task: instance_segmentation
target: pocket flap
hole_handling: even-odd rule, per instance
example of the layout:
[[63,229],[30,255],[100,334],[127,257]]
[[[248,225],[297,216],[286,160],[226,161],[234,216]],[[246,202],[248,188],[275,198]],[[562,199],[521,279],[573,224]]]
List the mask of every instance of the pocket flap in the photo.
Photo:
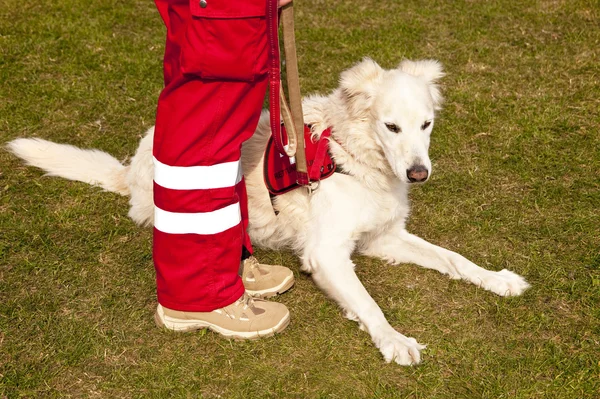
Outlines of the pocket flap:
[[190,6],[191,14],[196,17],[215,18],[233,18],[256,17],[266,16],[266,1],[272,1],[270,0],[246,0],[242,1],[228,0],[190,0]]

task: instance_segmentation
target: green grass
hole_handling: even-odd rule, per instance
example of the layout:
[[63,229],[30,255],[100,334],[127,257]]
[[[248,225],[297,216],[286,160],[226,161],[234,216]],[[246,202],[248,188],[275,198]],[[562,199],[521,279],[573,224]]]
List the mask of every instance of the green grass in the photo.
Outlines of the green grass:
[[[299,269],[299,261],[289,252],[256,251],[262,261],[287,263],[297,275],[296,289],[278,299],[290,308],[294,321],[281,336],[256,342],[228,342],[211,333],[174,334],[156,329],[152,317],[155,302],[150,230],[136,227],[127,217],[127,199],[85,185],[43,176],[39,170],[25,167],[6,152],[0,150],[0,398],[31,397],[417,398],[597,398],[600,394],[600,201],[600,13],[597,1],[339,1],[305,0],[296,4],[301,83],[305,93],[324,93],[336,87],[339,73],[366,55],[391,68],[403,58],[438,58],[449,73],[442,84],[447,101],[434,130],[431,153],[435,165],[431,181],[412,191],[414,209],[409,230],[433,242],[459,252],[484,267],[496,270],[507,268],[525,276],[533,286],[523,297],[504,299],[470,285],[408,264],[392,268],[374,259],[356,257],[358,274],[394,327],[428,345],[422,366],[407,368],[385,364],[366,333],[357,330]],[[144,130],[153,124],[156,101],[162,85],[161,62],[165,31],[152,1],[2,0],[0,12],[0,141],[32,136],[106,150],[122,160],[133,153]]]

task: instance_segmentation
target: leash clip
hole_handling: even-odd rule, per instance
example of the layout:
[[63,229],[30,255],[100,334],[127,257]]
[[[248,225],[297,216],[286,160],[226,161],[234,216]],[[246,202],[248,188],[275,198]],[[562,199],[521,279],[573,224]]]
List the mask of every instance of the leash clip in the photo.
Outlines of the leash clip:
[[305,185],[306,189],[307,187],[308,195],[310,196],[316,192],[319,189],[320,185],[320,180],[316,180],[318,181],[309,181],[308,185]]

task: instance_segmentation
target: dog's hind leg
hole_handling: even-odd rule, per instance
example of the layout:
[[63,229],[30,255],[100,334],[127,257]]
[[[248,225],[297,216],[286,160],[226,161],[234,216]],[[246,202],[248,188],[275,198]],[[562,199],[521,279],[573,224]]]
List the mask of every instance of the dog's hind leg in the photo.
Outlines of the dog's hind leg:
[[380,236],[362,246],[361,252],[366,255],[378,257],[393,263],[413,263],[423,267],[436,270],[455,279],[463,279],[471,282],[478,286],[502,296],[514,296],[522,294],[529,286],[523,277],[505,269],[498,272],[487,270],[478,266],[461,255],[430,243],[399,228]]
[[394,361],[401,365],[412,365],[420,362],[420,351],[426,347],[420,344],[413,338],[406,337],[395,330],[388,322],[379,307],[369,294],[358,278],[354,270],[354,265],[350,259],[353,245],[341,245],[337,243],[320,241],[316,246],[307,245],[304,261],[309,263],[306,268],[312,270],[312,276],[317,285],[338,303],[352,319],[358,321],[362,329],[367,331],[387,362]]

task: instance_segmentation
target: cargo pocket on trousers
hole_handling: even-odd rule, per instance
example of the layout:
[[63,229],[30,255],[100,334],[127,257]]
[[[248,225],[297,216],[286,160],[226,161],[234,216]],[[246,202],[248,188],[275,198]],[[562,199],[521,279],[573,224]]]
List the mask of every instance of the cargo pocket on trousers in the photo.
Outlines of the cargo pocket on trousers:
[[263,16],[222,17],[221,13],[212,14],[196,7],[191,7],[191,18],[186,28],[184,41],[182,45],[180,62],[182,73],[196,75],[204,79],[246,81],[253,81],[259,76],[267,73],[268,56],[266,28],[266,20]]

